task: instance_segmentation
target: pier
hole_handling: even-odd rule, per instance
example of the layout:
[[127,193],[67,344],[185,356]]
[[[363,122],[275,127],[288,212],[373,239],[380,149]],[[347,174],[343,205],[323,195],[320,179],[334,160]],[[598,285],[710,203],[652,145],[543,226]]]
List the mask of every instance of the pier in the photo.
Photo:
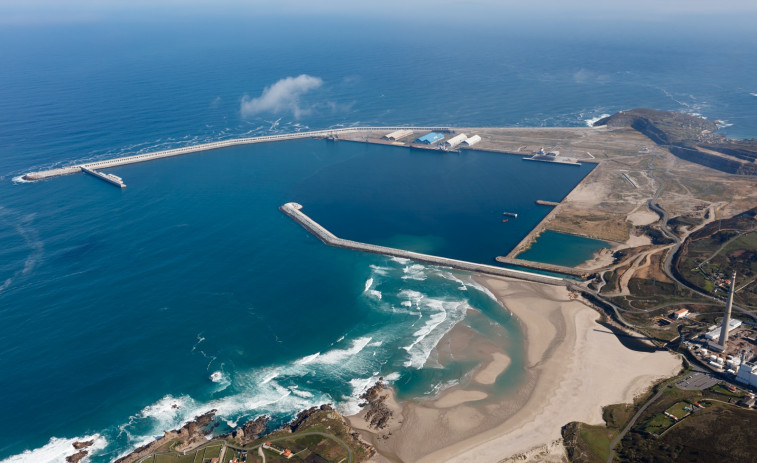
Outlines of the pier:
[[284,134],[233,139],[147,153],[92,162],[79,165],[28,173],[23,176],[24,180],[33,181],[59,176],[82,172],[84,168],[94,171],[102,169],[188,154],[233,146],[288,140],[305,138],[328,137],[336,137],[340,134],[366,132],[384,132],[400,130],[423,131],[433,131],[448,132],[452,130],[448,127],[350,127],[344,128],[299,132]]
[[552,206],[557,206],[561,203],[559,202],[544,200],[536,200],[535,203],[539,205]]
[[402,258],[472,272],[513,278],[552,285],[565,285],[570,284],[562,278],[517,270],[430,255],[400,249],[368,244],[340,238],[334,235],[301,211],[302,205],[291,202],[281,206],[280,210],[286,214],[327,245],[377,254]]
[[90,175],[100,179],[108,183],[121,188],[127,187],[121,178],[113,174],[106,174],[94,170],[84,166],[81,166],[81,170],[86,173]]
[[547,271],[557,273],[574,276],[586,280],[591,272],[587,270],[564,266],[530,261],[515,258],[503,257],[497,257],[496,261],[504,264]]

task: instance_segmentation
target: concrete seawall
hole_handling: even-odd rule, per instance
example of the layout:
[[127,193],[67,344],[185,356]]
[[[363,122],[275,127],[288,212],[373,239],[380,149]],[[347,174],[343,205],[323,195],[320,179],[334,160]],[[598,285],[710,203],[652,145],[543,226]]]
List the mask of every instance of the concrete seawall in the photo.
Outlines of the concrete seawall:
[[493,266],[424,254],[393,248],[368,244],[339,238],[334,235],[301,211],[302,207],[299,203],[287,203],[280,207],[280,210],[289,216],[327,245],[384,255],[409,259],[421,262],[472,272],[507,277],[554,285],[566,285],[570,283],[561,278]]
[[179,148],[110,159],[73,166],[29,173],[24,175],[24,179],[32,181],[81,172],[83,166],[95,170],[131,164],[204,151],[234,146],[306,138],[332,136],[346,133],[365,132],[390,132],[395,130],[406,129],[416,131],[450,131],[450,127],[351,127],[347,128],[332,129],[255,137],[226,140]]

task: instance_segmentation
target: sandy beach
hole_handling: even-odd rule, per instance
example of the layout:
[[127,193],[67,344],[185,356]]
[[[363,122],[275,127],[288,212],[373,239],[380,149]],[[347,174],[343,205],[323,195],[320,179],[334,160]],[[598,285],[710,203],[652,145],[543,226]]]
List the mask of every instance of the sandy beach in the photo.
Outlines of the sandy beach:
[[[372,461],[381,462],[498,462],[514,455],[537,451],[542,454],[539,461],[561,461],[565,451],[560,443],[561,427],[571,421],[602,424],[601,406],[616,403],[629,402],[658,379],[676,374],[681,369],[681,360],[667,352],[643,353],[626,349],[610,331],[598,324],[599,313],[571,297],[566,288],[493,277],[478,277],[478,281],[483,284],[519,319],[526,338],[526,378],[515,392],[504,398],[490,397],[482,390],[509,367],[510,359],[498,346],[481,341],[480,366],[458,386],[448,390],[432,401],[396,403],[391,396],[389,402],[395,412],[387,428],[379,431],[368,429],[360,414],[349,418],[350,422],[379,451]],[[475,341],[468,328],[450,332],[449,348]]]

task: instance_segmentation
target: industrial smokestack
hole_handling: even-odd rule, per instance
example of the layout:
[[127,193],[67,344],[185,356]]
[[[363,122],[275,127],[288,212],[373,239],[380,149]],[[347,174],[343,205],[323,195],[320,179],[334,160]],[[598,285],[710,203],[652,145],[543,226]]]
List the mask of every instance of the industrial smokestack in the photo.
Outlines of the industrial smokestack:
[[727,301],[724,317],[723,319],[721,332],[718,344],[725,350],[726,345],[728,337],[728,330],[730,323],[732,306],[735,288],[736,276],[735,270],[732,275],[730,288]]

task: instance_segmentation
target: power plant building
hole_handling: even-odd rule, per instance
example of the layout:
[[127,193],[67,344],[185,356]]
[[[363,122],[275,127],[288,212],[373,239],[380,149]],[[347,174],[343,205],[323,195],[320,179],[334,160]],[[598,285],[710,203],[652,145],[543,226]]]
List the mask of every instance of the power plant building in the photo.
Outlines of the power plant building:
[[467,140],[467,136],[464,134],[460,134],[447,140],[444,145],[447,148],[454,148],[466,140]]
[[472,146],[481,141],[481,137],[478,135],[473,135],[472,137],[468,138],[464,141],[462,143],[463,146]]
[[[705,338],[710,341],[719,339],[722,333],[722,324],[716,327],[713,327],[706,333]],[[743,321],[736,319],[731,319],[728,323],[728,332],[729,332],[741,326]]]
[[739,366],[738,372],[736,377],[736,381],[745,384],[755,387],[757,387],[757,365],[750,363],[744,363]]
[[418,144],[419,143],[430,145],[435,143],[443,139],[444,135],[440,133],[435,132],[431,132],[415,140]]

